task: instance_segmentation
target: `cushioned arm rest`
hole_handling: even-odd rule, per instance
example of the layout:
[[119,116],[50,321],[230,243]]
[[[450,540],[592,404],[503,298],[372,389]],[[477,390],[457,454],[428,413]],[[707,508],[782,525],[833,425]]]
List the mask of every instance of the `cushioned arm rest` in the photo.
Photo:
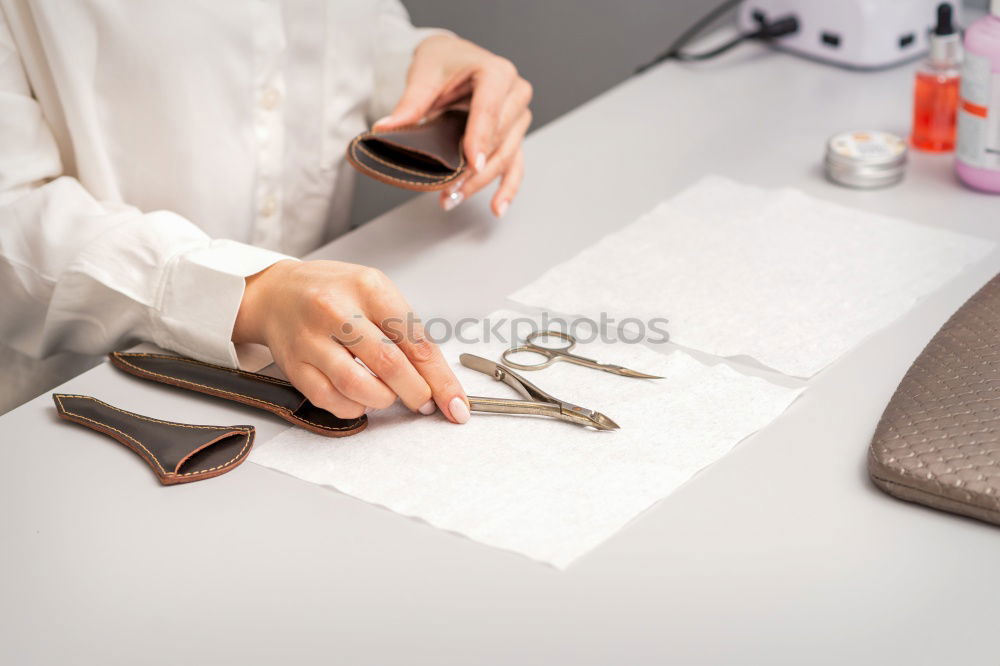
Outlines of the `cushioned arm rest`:
[[1000,279],[998,275],[960,308],[926,346],[905,375],[880,420],[869,450],[868,465],[871,477],[877,486],[898,498],[1000,525]]

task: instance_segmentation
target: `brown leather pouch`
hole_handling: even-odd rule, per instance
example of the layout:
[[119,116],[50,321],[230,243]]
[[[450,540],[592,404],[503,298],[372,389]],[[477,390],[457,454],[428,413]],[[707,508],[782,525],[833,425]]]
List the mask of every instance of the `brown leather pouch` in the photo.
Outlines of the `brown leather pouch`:
[[347,148],[347,160],[359,171],[382,182],[406,189],[422,191],[441,190],[459,178],[465,171],[466,163],[461,145],[465,130],[467,111],[450,108],[423,123],[385,131],[368,131],[354,138]]
[[958,310],[928,344],[905,375],[882,416],[869,450],[868,465],[871,478],[878,487],[898,498],[1000,525],[1000,276],[996,276]]
[[52,394],[60,417],[108,435],[131,449],[146,461],[154,471],[162,484],[170,485],[201,480],[224,474],[245,461],[252,447],[255,431],[252,425],[227,426],[193,425],[159,420],[122,410],[89,396],[62,394]]
[[272,412],[289,422],[321,435],[332,437],[342,437],[354,434],[364,429],[368,423],[367,415],[354,419],[343,419],[315,406],[287,381],[260,374],[222,367],[183,357],[161,354],[114,352],[108,356],[114,366],[134,376],[231,400]]

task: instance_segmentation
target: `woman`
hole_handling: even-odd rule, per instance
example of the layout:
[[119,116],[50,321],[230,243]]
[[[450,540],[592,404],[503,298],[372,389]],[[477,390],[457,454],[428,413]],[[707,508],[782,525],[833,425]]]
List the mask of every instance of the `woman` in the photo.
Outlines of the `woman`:
[[[145,340],[187,356],[233,367],[238,364],[235,342],[265,344],[286,375],[314,403],[346,419],[399,400],[426,415],[438,408],[456,424],[470,418],[466,395],[437,348],[417,331],[401,337],[383,322],[412,320],[406,301],[377,269],[331,261],[293,260],[346,231],[353,175],[342,157],[348,141],[380,116],[379,129],[414,123],[459,98],[472,98],[463,150],[473,169],[458,187],[440,196],[447,210],[499,178],[491,209],[501,217],[516,193],[523,173],[522,139],[529,125],[531,89],[509,62],[447,32],[414,29],[397,0],[201,0],[179,2],[0,0],[0,360],[4,373],[0,413],[79,372],[101,354]],[[376,377],[354,361],[359,357]]]

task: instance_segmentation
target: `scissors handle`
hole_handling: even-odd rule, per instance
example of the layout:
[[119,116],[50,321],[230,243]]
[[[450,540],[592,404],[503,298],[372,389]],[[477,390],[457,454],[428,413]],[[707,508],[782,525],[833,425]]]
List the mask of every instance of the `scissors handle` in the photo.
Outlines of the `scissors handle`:
[[[513,368],[530,371],[533,370],[539,370],[548,367],[557,360],[560,354],[559,352],[550,350],[544,348],[529,344],[506,350],[502,353],[502,359],[505,364]],[[538,363],[521,363],[510,359],[509,355],[525,352],[535,353],[545,357],[545,360]]]
[[[559,331],[551,330],[531,332],[526,338],[526,346],[533,349],[543,349],[552,352],[567,352],[571,350],[575,347],[577,342],[576,338],[571,335]],[[540,345],[534,342],[540,338],[556,338],[564,341],[566,344],[558,346],[547,345]]]
[[498,381],[502,381],[528,400],[544,402],[552,404],[560,404],[560,401],[542,390],[508,368],[473,354],[463,353],[460,357],[460,362],[466,367],[491,376]]
[[[529,334],[526,339],[526,344],[503,352],[502,359],[508,366],[523,370],[538,370],[548,367],[553,363],[560,360],[572,360],[573,355],[567,353],[576,346],[576,340],[572,335],[552,330],[536,331]],[[527,363],[514,361],[509,356],[523,352],[535,353],[546,358],[542,361],[537,363]],[[542,346],[533,341],[544,337],[553,337],[565,341],[566,344],[559,346]]]

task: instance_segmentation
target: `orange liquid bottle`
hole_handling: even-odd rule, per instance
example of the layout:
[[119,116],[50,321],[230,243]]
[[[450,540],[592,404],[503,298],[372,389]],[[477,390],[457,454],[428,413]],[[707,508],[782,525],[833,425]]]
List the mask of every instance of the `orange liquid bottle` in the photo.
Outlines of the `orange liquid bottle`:
[[949,152],[955,149],[956,123],[960,78],[957,70],[942,70],[934,71],[927,68],[916,73],[912,139],[912,144],[916,149],[929,152]]
[[942,4],[938,7],[938,22],[930,38],[930,56],[916,72],[913,116],[912,145],[918,150],[930,152],[949,152],[955,149],[956,121],[959,98],[960,74],[959,67],[963,58],[960,37],[952,22],[952,11],[950,5]]

